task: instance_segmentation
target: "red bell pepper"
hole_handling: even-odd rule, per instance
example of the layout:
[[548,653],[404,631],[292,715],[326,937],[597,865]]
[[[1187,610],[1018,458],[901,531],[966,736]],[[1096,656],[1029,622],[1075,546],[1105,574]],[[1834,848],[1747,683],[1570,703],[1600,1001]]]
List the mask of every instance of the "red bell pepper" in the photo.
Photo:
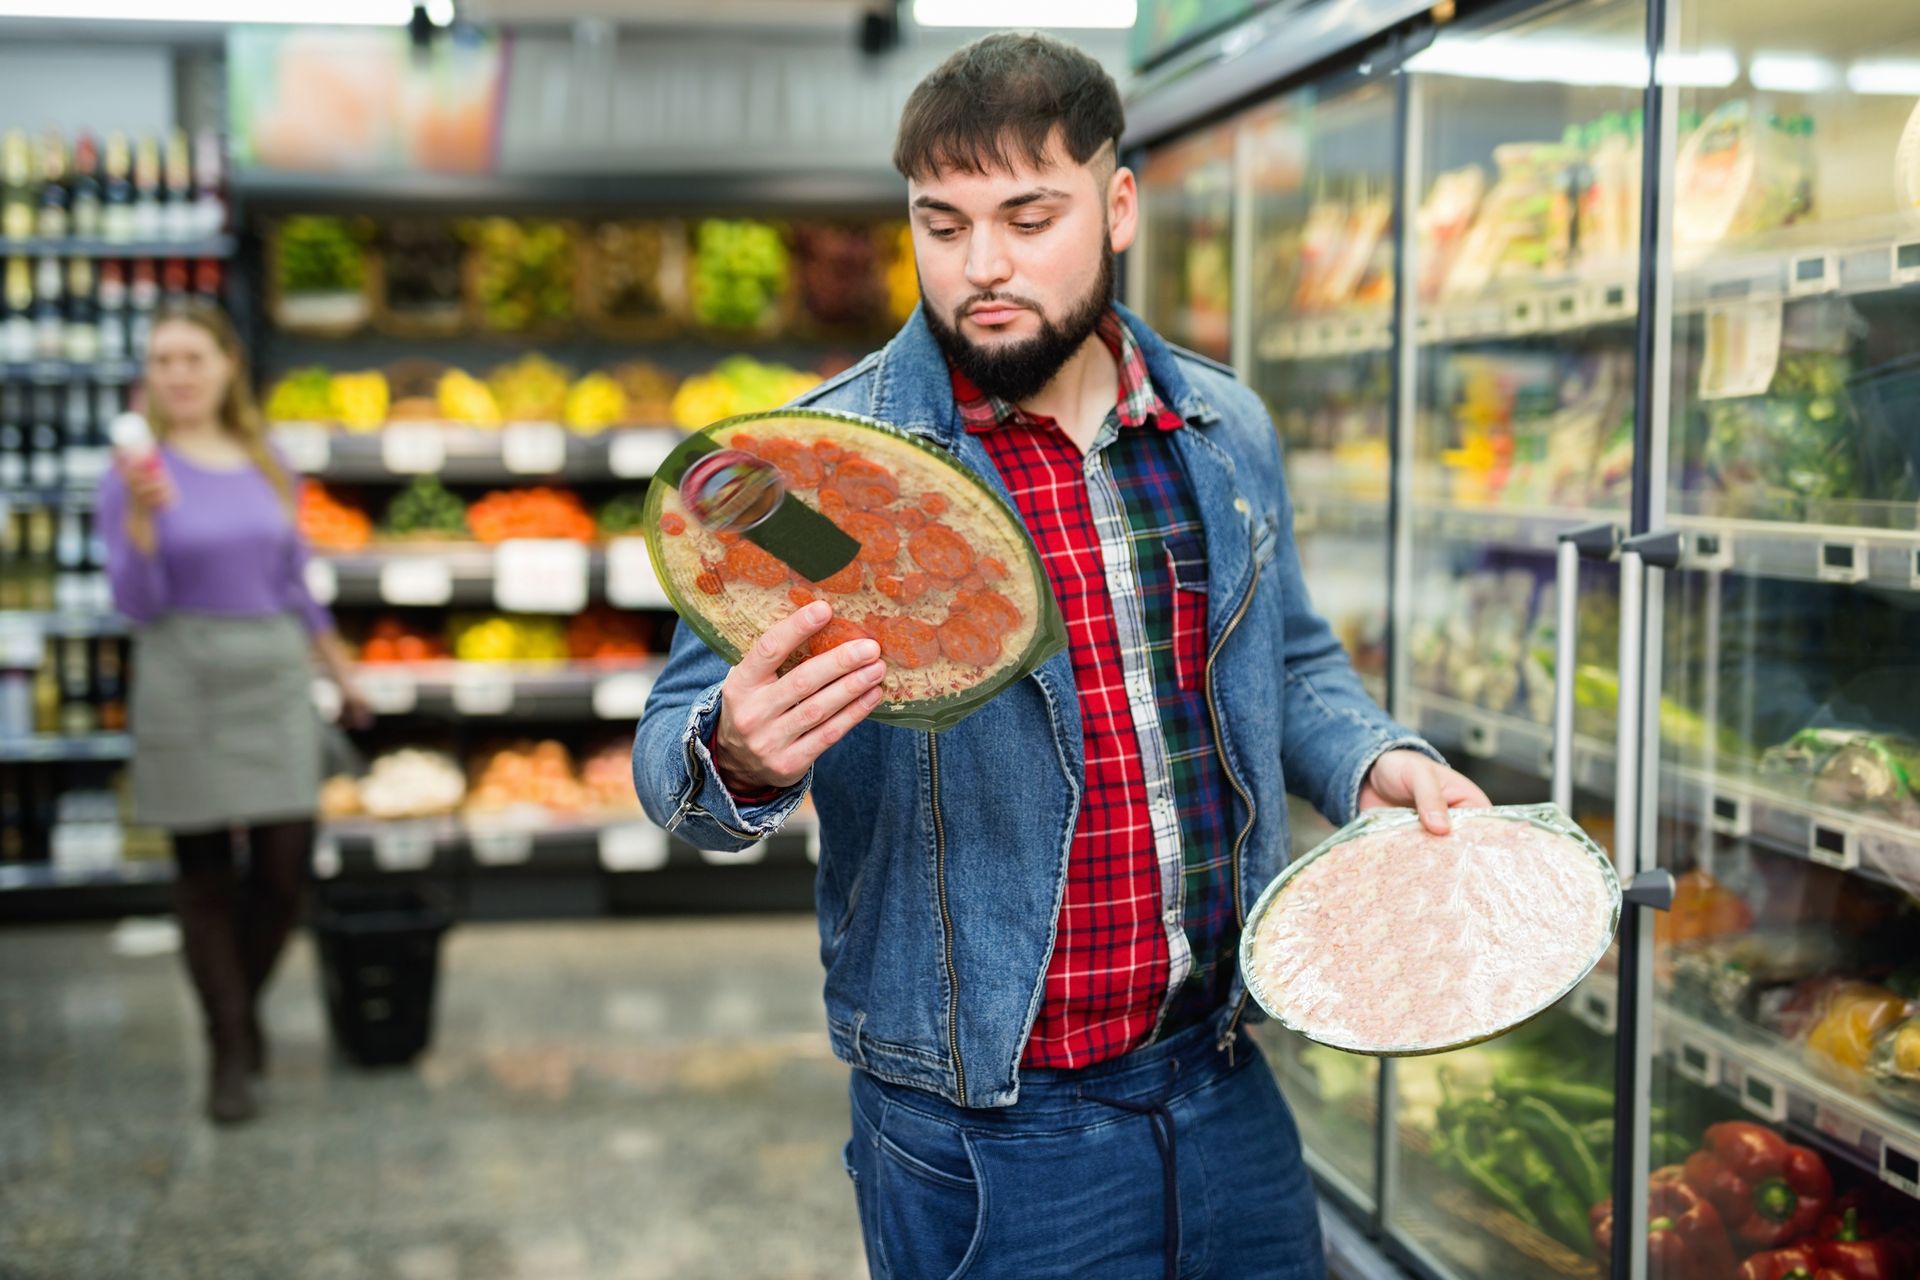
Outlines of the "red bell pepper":
[[1735,1120],[1708,1127],[1701,1150],[1688,1158],[1684,1167],[1686,1182],[1713,1203],[1737,1241],[1748,1248],[1771,1249],[1809,1234],[1826,1211],[1833,1197],[1832,1179],[1820,1156],[1808,1148],[1790,1144],[1771,1128]]
[[1814,1280],[1820,1263],[1814,1245],[1810,1242],[1802,1242],[1779,1250],[1756,1254],[1744,1261],[1738,1274],[1738,1280]]
[[[1711,1202],[1687,1183],[1679,1166],[1671,1166],[1655,1171],[1649,1180],[1647,1253],[1652,1270],[1664,1280],[1724,1280],[1734,1274],[1734,1255],[1725,1227]],[[1595,1246],[1602,1258],[1611,1254],[1615,1232],[1611,1200],[1597,1204],[1590,1214]]]
[[1820,1265],[1836,1273],[1836,1280],[1911,1280],[1916,1264],[1914,1242],[1907,1232],[1890,1228],[1888,1223],[1873,1216],[1857,1196],[1849,1195],[1837,1202],[1818,1224],[1814,1245]]

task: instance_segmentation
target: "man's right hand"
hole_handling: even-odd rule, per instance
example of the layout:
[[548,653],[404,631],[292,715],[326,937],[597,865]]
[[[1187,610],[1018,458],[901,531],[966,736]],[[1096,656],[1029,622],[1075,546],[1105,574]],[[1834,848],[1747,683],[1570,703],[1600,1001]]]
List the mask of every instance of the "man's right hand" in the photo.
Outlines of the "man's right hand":
[[831,619],[831,607],[818,600],[772,626],[753,645],[723,682],[720,715],[713,745],[715,761],[724,781],[735,791],[783,789],[801,780],[816,759],[862,720],[883,700],[879,684],[885,674],[877,642],[868,638],[847,642],[800,664],[782,677],[778,667]]
[[126,486],[133,510],[138,516],[149,517],[172,504],[176,496],[174,486],[163,465],[152,462],[138,462],[121,455],[116,455],[116,465]]

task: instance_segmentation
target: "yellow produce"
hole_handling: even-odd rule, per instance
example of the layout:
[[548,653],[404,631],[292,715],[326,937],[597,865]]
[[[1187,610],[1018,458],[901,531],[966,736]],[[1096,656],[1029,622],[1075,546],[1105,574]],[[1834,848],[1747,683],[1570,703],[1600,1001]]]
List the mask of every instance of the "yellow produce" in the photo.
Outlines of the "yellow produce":
[[488,384],[503,416],[508,420],[552,422],[562,419],[572,379],[568,370],[536,352],[499,367],[489,375]]
[[606,374],[594,372],[576,383],[568,393],[565,405],[564,422],[567,427],[578,433],[593,434],[625,420],[627,412],[626,396],[620,384]]
[[488,386],[463,371],[455,369],[449,371],[440,379],[437,390],[440,413],[449,421],[483,427],[498,427],[502,419],[500,408]]
[[1829,996],[1823,1015],[1808,1036],[1807,1047],[1822,1067],[1847,1075],[1864,1071],[1876,1037],[1902,1018],[1906,1002],[1896,993],[1874,984],[1862,981],[1844,983]]
[[459,661],[482,663],[538,663],[567,661],[569,654],[565,626],[559,619],[495,616],[455,618],[451,627],[454,655]]
[[672,406],[673,422],[686,430],[697,430],[728,416],[776,409],[819,385],[819,377],[781,365],[764,364],[743,355],[727,358],[708,373],[687,379],[675,394]]
[[894,320],[904,322],[912,313],[920,300],[920,294],[911,227],[903,224],[895,234],[892,255],[885,274],[889,313]]
[[386,377],[379,370],[357,373],[338,373],[331,376],[329,393],[335,417],[346,430],[357,432],[375,431],[387,422],[390,405],[390,389]]

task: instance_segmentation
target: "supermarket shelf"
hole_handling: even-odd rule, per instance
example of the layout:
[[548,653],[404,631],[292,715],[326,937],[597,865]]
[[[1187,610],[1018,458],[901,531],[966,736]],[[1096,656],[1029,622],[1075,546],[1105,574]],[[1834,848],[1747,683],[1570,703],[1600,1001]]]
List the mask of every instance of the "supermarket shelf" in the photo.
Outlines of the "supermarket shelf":
[[384,663],[360,664],[355,677],[377,714],[402,715],[418,712],[460,716],[535,719],[597,719],[636,721],[663,663],[657,660],[520,665],[472,662]]
[[1684,533],[1682,568],[1716,570],[1759,577],[1920,591],[1920,504],[1887,504],[1875,514],[1906,527],[1876,528],[1834,524],[1806,524],[1675,515],[1667,523]]
[[[313,560],[332,581],[315,588],[323,603],[353,605],[381,604],[430,607],[448,605],[508,608],[496,598],[498,553],[495,547],[470,543],[423,545],[385,548],[349,553],[322,553]],[[605,577],[606,552],[593,548],[586,553],[589,598],[601,594]]]
[[0,863],[0,892],[30,890],[118,887],[132,885],[171,883],[174,869],[169,858],[120,861],[108,867],[79,869],[57,866],[51,863]]
[[433,174],[424,172],[339,176],[236,171],[230,178],[230,191],[237,204],[312,212],[378,213],[396,210],[414,214],[430,209],[484,208],[491,213],[599,207],[612,211],[758,209],[785,207],[813,212],[898,210],[905,196],[904,182],[888,168],[780,173],[711,172],[626,174],[588,174],[573,172],[467,175]]
[[10,630],[16,627],[50,636],[86,638],[102,636],[120,636],[129,634],[130,628],[125,618],[114,612],[40,612],[11,610],[6,613],[5,627]]
[[1675,272],[1676,307],[1693,311],[1726,302],[1831,295],[1855,296],[1901,288],[1920,282],[1920,234],[1910,222],[1894,217],[1864,219],[1835,225],[1816,222],[1788,227],[1769,242],[1743,252],[1717,253],[1711,260]]
[[511,483],[542,479],[647,479],[685,435],[670,427],[634,427],[581,436],[551,423],[511,423],[502,428],[485,429],[446,423],[405,423],[366,433],[339,431],[325,424],[283,423],[273,426],[275,440],[298,470],[335,482],[405,482],[420,474],[433,474],[447,483]]
[[13,763],[56,762],[108,762],[128,759],[132,752],[132,740],[129,735],[120,733],[102,733],[82,736],[38,735],[30,738],[0,739],[0,762]]
[[65,258],[113,259],[226,258],[234,254],[235,238],[228,235],[181,240],[118,242],[95,239],[66,238],[62,239],[0,239],[0,257],[17,256],[51,256]]
[[[1768,850],[1860,875],[1911,891],[1920,884],[1920,830],[1785,795],[1759,781],[1717,776],[1668,763],[1662,770],[1662,806],[1670,815],[1700,821],[1722,835],[1747,839]],[[1547,780],[1551,775],[1551,734],[1548,727],[1516,716],[1492,712],[1440,695],[1415,690],[1408,699],[1413,726],[1437,745]],[[1615,754],[1611,744],[1576,735],[1573,772],[1576,787],[1604,797],[1613,794]]]
[[139,365],[132,361],[71,362],[64,360],[37,360],[28,362],[0,362],[0,381],[24,382],[44,386],[62,386],[78,381],[118,384],[132,383],[139,375]]
[[1795,1136],[1847,1158],[1908,1195],[1920,1199],[1920,1119],[1900,1115],[1821,1076],[1778,1044],[1757,1044],[1716,1029],[1683,1012],[1656,1005],[1655,1029],[1656,1051],[1667,1057],[1678,1074],[1704,1086],[1721,1090],[1758,1118],[1787,1128]]
[[[1625,513],[1574,509],[1472,508],[1426,503],[1416,497],[1407,516],[1416,537],[1486,545],[1503,549],[1552,552],[1562,531],[1606,520],[1624,521]],[[1387,525],[1387,502],[1383,499],[1371,501],[1340,497],[1320,498],[1304,493],[1295,496],[1295,533],[1329,532],[1384,537]]]
[[615,873],[655,871],[672,866],[732,867],[776,863],[818,862],[817,828],[810,820],[796,819],[773,837],[739,851],[702,851],[680,842],[636,812],[599,821],[563,822],[443,817],[393,821],[341,819],[324,823],[315,857],[316,875],[329,879],[351,863],[395,874],[427,870],[451,861],[481,868],[507,868],[535,863],[569,863]]

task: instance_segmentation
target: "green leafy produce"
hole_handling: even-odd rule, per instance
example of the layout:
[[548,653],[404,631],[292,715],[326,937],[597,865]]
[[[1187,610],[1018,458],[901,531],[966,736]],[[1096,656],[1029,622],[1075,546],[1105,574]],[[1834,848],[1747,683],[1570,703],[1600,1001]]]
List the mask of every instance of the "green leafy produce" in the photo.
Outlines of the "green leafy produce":
[[443,486],[435,476],[423,475],[415,478],[407,488],[394,498],[387,511],[383,532],[388,536],[398,538],[418,538],[436,536],[464,538],[469,535],[465,504]]
[[574,241],[567,224],[550,220],[518,220],[496,217],[465,224],[464,232],[475,253],[476,288],[482,321],[487,328],[502,332],[515,332],[567,322],[573,316],[574,276]]
[[1861,487],[1870,478],[1859,471],[1858,427],[1846,390],[1852,367],[1845,356],[1819,352],[1783,352],[1766,395],[1709,401],[1704,404],[1705,436],[1702,458],[1723,512],[1778,518],[1803,517],[1805,502],[1877,497]]
[[697,321],[716,328],[739,331],[762,328],[773,316],[790,280],[789,254],[778,228],[755,220],[708,219],[698,224],[692,281],[692,304]]
[[291,371],[274,384],[267,401],[265,415],[271,422],[292,422],[329,421],[335,416],[332,395],[332,376],[326,367],[313,366]]
[[622,494],[608,501],[601,509],[598,516],[598,526],[605,537],[624,536],[641,532],[644,526],[644,491],[631,494]]
[[286,218],[278,226],[278,283],[283,294],[292,295],[320,293],[356,292],[365,286],[366,268],[360,237],[348,219],[330,216],[300,215]]

